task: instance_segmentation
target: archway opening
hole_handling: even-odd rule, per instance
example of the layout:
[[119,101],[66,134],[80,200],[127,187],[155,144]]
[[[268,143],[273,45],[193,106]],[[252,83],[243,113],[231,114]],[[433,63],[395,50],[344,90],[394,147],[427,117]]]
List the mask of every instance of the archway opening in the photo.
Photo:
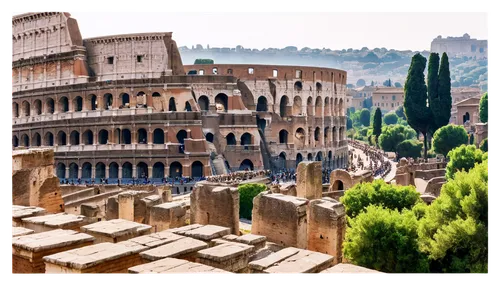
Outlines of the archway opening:
[[23,113],[22,115],[26,117],[29,116],[30,116],[30,105],[27,101],[23,101],[22,104],[22,109]]
[[66,167],[64,163],[59,162],[56,167],[56,176],[60,179],[64,179],[65,177],[66,171]]
[[12,114],[14,118],[20,117],[19,116],[19,105],[15,102],[13,102],[12,107]]
[[206,136],[206,140],[209,142],[213,143],[214,139],[214,135],[211,133],[207,133]]
[[338,180],[336,180],[333,185],[332,188],[335,192],[336,191],[344,190],[344,185],[342,181]]
[[35,115],[41,115],[42,111],[42,105],[41,100],[35,100],[34,103],[34,109]]
[[227,111],[228,109],[228,97],[227,95],[223,93],[219,93],[215,98],[215,102],[217,107],[217,111]]
[[69,178],[74,179],[78,178],[78,165],[75,163],[71,163],[69,166]]
[[200,178],[204,176],[203,167],[204,167],[202,163],[199,161],[194,161],[191,167],[191,176],[194,178]]
[[302,87],[302,83],[301,81],[297,81],[294,83],[294,87],[295,91],[301,91],[303,86]]
[[140,128],[138,131],[138,142],[136,143],[141,144],[145,144],[149,143],[147,141],[147,132],[144,128]]
[[294,97],[294,101],[293,108],[292,113],[293,111],[293,115],[301,115],[302,113],[302,100],[299,96],[295,96],[297,97]]
[[85,145],[93,145],[93,132],[90,130],[86,130],[83,134],[82,138],[84,146]]
[[296,156],[296,165],[297,167],[299,163],[303,161],[303,157],[302,154],[298,153]]
[[12,144],[14,148],[19,146],[19,141],[17,136],[15,134],[12,138]]
[[208,111],[209,109],[209,101],[208,97],[203,95],[199,97],[198,102],[201,111]]
[[226,141],[227,145],[236,145],[236,141],[235,136],[233,133],[229,133],[226,137]]
[[308,161],[313,161],[313,157],[312,153],[308,153],[307,158]]
[[288,108],[289,100],[287,96],[282,96],[280,102],[280,115],[281,117],[285,117],[289,115],[287,110]]
[[124,162],[122,166],[122,178],[132,178],[132,164],[128,162]]
[[244,159],[240,165],[239,170],[254,170],[254,165],[252,161],[248,159]]
[[59,131],[57,135],[57,143],[59,146],[63,146],[67,144],[67,136],[65,132],[61,131]]
[[314,135],[314,139],[315,141],[319,141],[320,139],[319,140],[320,136],[320,129],[321,128],[317,127],[315,129]]
[[153,143],[156,144],[164,144],[164,136],[165,138],[164,131],[161,129],[158,128],[154,130],[153,135]]
[[97,108],[97,97],[96,95],[92,95],[91,94],[90,99],[91,110],[96,110]]
[[176,109],[176,105],[175,100],[172,96],[169,100],[169,109],[167,110],[172,111],[177,111]]
[[187,112],[191,112],[192,110],[191,105],[187,100],[185,103],[185,111]]
[[182,166],[179,162],[175,161],[170,164],[169,176],[172,178],[178,178],[182,177],[183,172],[182,171]]
[[87,179],[91,179],[92,177],[92,165],[89,163],[87,162],[82,165],[82,177],[80,177],[84,180]]
[[241,145],[251,145],[252,143],[252,135],[249,133],[244,133],[241,137]]
[[74,111],[78,112],[82,111],[83,107],[83,101],[82,97],[78,96],[74,99]]
[[45,135],[44,145],[47,146],[53,146],[54,144],[54,137],[52,133],[51,132],[47,132]]
[[279,142],[280,144],[284,144],[288,143],[288,131],[284,129],[279,132]]
[[187,137],[187,132],[184,130],[180,130],[176,135],[176,137],[178,141],[178,143],[183,144],[184,144],[184,141]]
[[316,156],[316,161],[320,161],[320,163],[323,159],[323,155],[321,151],[319,151]]
[[21,137],[21,142],[22,142],[24,147],[29,147],[30,145],[30,140],[27,134],[23,134]]
[[101,144],[107,144],[108,142],[108,131],[106,130],[100,130],[98,134],[98,143]]
[[303,128],[298,128],[295,132],[294,140],[294,144],[296,148],[303,148],[305,145],[305,132]]
[[32,145],[35,146],[41,146],[41,137],[39,133],[35,133],[33,136],[32,141]]
[[130,98],[129,94],[125,93],[124,93],[122,94],[121,95],[121,100],[122,106],[126,107],[130,105]]
[[104,95],[104,109],[107,110],[112,108],[113,98],[114,97],[110,94],[108,93]]
[[308,97],[307,102],[307,116],[312,116],[313,114],[313,99],[312,97]]
[[320,82],[316,82],[316,89],[317,91],[321,91],[322,89],[322,84]]
[[69,102],[67,97],[61,97],[59,100],[59,110],[57,110],[61,113],[64,113],[69,111]]
[[121,144],[131,144],[131,131],[128,129],[123,129],[122,132],[121,137],[122,135]]
[[95,178],[98,179],[102,179],[106,178],[105,171],[106,168],[105,167],[104,163],[100,162],[98,162],[95,167]]
[[70,134],[70,145],[79,145],[80,143],[80,135],[78,131],[72,131]]
[[153,165],[153,172],[152,177],[155,178],[164,178],[165,176],[165,167],[163,163],[159,162],[158,162]]
[[146,163],[142,162],[139,162],[136,167],[137,177],[140,178],[144,178],[149,177],[148,171],[148,167]]
[[267,101],[266,97],[262,96],[261,95],[258,99],[256,110],[256,111],[267,112],[268,110]]
[[118,178],[119,172],[119,167],[117,163],[115,162],[113,162],[109,164],[109,178],[113,178],[114,179]]
[[45,107],[46,111],[44,111],[48,114],[53,114],[55,110],[55,104],[53,99],[52,98],[48,98],[46,101],[46,109]]

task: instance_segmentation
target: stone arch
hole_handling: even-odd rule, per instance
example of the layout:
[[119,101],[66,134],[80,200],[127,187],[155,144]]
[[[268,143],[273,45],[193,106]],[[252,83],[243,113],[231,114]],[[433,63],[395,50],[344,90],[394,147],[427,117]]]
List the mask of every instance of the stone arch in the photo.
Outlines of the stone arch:
[[338,116],[344,116],[344,107],[343,100],[342,97],[339,101],[339,107]]
[[282,144],[287,144],[288,142],[288,131],[284,129],[282,129],[281,131],[280,129],[279,136],[279,143]]
[[241,145],[252,145],[253,143],[253,137],[250,133],[246,132],[241,136],[240,141],[241,139]]
[[307,158],[308,161],[313,161],[313,157],[312,153],[308,153]]
[[95,178],[98,179],[102,179],[106,178],[105,169],[105,164],[101,162],[98,162],[95,167]]
[[335,98],[334,105],[333,110],[334,108],[334,116],[339,116],[339,112],[338,105],[339,107],[338,98]]
[[124,162],[122,166],[122,178],[132,178],[133,172],[132,164],[129,162]]
[[283,117],[289,116],[288,106],[289,104],[289,100],[287,96],[285,95],[283,95],[280,100],[280,116]]
[[140,144],[147,144],[148,142],[148,132],[143,128],[139,128],[137,132],[137,143]]
[[303,148],[305,145],[305,140],[306,136],[305,132],[303,128],[298,128],[295,132],[294,140],[294,144],[296,148]]
[[57,143],[60,147],[61,146],[67,145],[67,136],[65,132],[63,131],[59,131],[57,135]]
[[80,143],[80,133],[78,131],[74,130],[70,133],[70,145],[79,145]]
[[294,102],[292,110],[293,115],[301,115],[302,113],[302,100],[300,96],[295,96],[294,98]]
[[312,116],[313,114],[313,99],[310,95],[307,100],[307,116]]
[[[219,93],[215,98],[215,102],[217,106],[218,104],[217,110],[220,111],[227,111],[228,109],[228,97],[227,95],[223,93]],[[219,109],[223,107],[223,110]]]
[[172,96],[169,100],[169,105],[168,110],[171,111],[175,111],[173,112],[177,111],[175,99]]
[[90,108],[90,110],[96,110],[97,108],[97,96],[93,94],[91,94],[87,96],[86,99],[89,104],[88,105]]
[[53,114],[55,111],[55,104],[54,99],[50,98],[48,98],[46,99],[45,108],[45,113],[49,114]]
[[184,144],[184,141],[187,137],[187,133],[186,131],[182,129],[183,130],[178,131],[176,135],[176,137],[178,141],[178,143],[183,144]]
[[158,92],[153,92],[152,95],[152,97],[161,97],[161,94]]
[[34,106],[34,115],[41,115],[42,113],[42,104],[41,100],[37,99],[38,100],[35,100],[33,104]]
[[319,142],[320,140],[320,128],[318,127],[316,127],[314,133],[314,140]]
[[20,117],[19,116],[19,106],[17,102],[13,102],[12,105],[12,114],[14,118]]
[[468,121],[470,121],[470,116],[469,112],[466,112],[463,116],[463,124],[464,124]]
[[22,116],[25,116],[26,117],[31,115],[31,110],[30,103],[27,101],[23,101],[22,104]]
[[316,156],[316,161],[320,161],[321,163],[323,160],[323,155],[322,151],[319,151]]
[[130,97],[128,93],[123,93],[119,95],[119,98],[122,106],[129,106],[130,104]]
[[226,137],[226,144],[229,145],[236,145],[236,139],[234,134],[233,133],[229,133]]
[[147,104],[146,99],[146,95],[143,91],[139,91],[136,96],[136,107],[146,107]]
[[32,137],[32,140],[31,145],[34,146],[41,146],[41,137],[39,133],[37,132],[36,131]]
[[19,140],[17,136],[15,135],[13,135],[12,140],[12,144],[14,148],[19,146]]
[[44,136],[44,145],[47,146],[54,146],[54,137],[52,133],[50,132],[46,132],[46,134]]
[[22,134],[21,137],[21,141],[24,147],[30,147],[30,139],[28,135],[26,134]]
[[297,91],[302,91],[303,87],[302,82],[300,81],[296,81],[294,84],[294,90]]
[[191,177],[195,178],[199,178],[204,176],[204,165],[200,161],[196,161],[192,163],[191,168]]
[[109,132],[107,130],[103,129],[101,129],[98,134],[98,144],[107,144],[109,139]]
[[69,166],[69,178],[74,179],[78,178],[78,165],[76,163],[72,162]]
[[332,141],[334,142],[338,141],[338,138],[337,129],[335,125],[333,128],[332,126]]
[[315,113],[316,117],[321,117],[322,115],[322,100],[320,96],[318,96],[316,97],[315,106]]
[[94,144],[93,139],[93,132],[89,129],[87,129],[82,135],[82,140],[84,145],[92,145]]
[[79,112],[83,110],[83,100],[81,96],[78,96],[73,99],[73,107],[75,112]]
[[109,178],[117,179],[119,174],[119,167],[117,163],[115,162],[111,162],[109,165]]
[[[336,169],[330,173],[330,191],[333,191],[346,190],[352,187],[353,183],[352,179],[350,175],[347,171],[339,169]],[[343,189],[338,188],[343,186]]]
[[113,97],[113,95],[109,93],[106,93],[104,96],[104,106],[103,106],[105,110],[107,110],[112,109]]
[[153,135],[153,144],[164,144],[165,142],[164,143],[165,134],[163,130],[159,128],[158,128],[154,130]]
[[207,135],[205,136],[207,141],[213,143],[214,139],[214,135],[213,134],[209,132],[210,133],[205,134]]
[[192,110],[191,105],[188,100],[187,102],[186,100],[185,105],[185,111],[187,112],[191,112]]
[[157,162],[153,165],[152,172],[152,178],[164,178],[165,176],[165,165],[161,162]]
[[69,102],[67,97],[64,96],[60,98],[58,102],[58,112],[60,113],[64,113],[69,111]]
[[56,164],[56,176],[60,179],[64,179],[66,176],[66,167],[64,163],[60,162]]
[[331,110],[330,101],[329,97],[326,97],[325,100],[324,115],[326,116],[330,116],[331,114]]
[[182,168],[183,170],[182,164],[176,161],[175,161],[171,163],[170,166],[169,176],[172,178],[179,177],[179,178],[182,177],[183,172]]
[[123,129],[121,132],[121,144],[130,144],[132,143],[131,136],[131,131],[128,129]]
[[136,167],[137,178],[144,178],[149,177],[148,170],[148,166],[147,164],[143,162],[139,162]]
[[322,84],[320,82],[316,82],[316,91],[322,91]]
[[303,161],[303,157],[301,153],[297,153],[296,158],[296,165],[297,167],[299,163]]
[[330,132],[330,128],[329,127],[325,127],[324,130],[324,141],[326,146],[327,144],[327,143],[331,141],[330,135],[331,136]]
[[198,100],[198,104],[200,108],[201,111],[208,111],[209,109],[210,101],[208,97],[204,95],[201,95]]
[[258,99],[256,109],[256,111],[261,112],[259,111],[266,112],[268,111],[268,105],[267,98],[264,96],[260,96]]
[[82,166],[82,174],[81,178],[84,179],[91,179],[92,177],[92,166],[89,162],[85,162]]
[[240,165],[239,170],[254,170],[254,165],[252,161],[248,159],[246,159],[242,161]]

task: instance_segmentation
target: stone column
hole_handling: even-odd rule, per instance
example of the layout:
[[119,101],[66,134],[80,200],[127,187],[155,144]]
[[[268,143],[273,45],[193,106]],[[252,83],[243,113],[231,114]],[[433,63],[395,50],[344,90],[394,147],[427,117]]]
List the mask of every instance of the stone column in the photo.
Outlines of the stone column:
[[147,143],[149,144],[153,144],[153,132],[150,130],[148,130],[147,135]]
[[81,178],[82,176],[82,168],[80,165],[78,168],[78,176],[76,177]]
[[152,178],[153,176],[153,167],[152,166],[148,166],[148,178]]
[[122,166],[119,166],[118,169],[118,178],[121,179],[122,179]]
[[118,217],[119,219],[123,219],[131,221],[134,221],[134,196],[131,194],[125,192],[118,195]]
[[65,170],[65,179],[69,178],[69,167],[66,167]]
[[164,130],[164,142],[166,145],[169,141],[168,140],[168,130]]
[[109,167],[107,164],[105,167],[105,177],[108,178],[109,178]]
[[96,170],[95,166],[92,166],[91,171],[91,178],[96,178]]
[[97,98],[97,106],[96,110],[105,110],[104,101],[104,96],[102,95],[98,95]]
[[93,141],[93,145],[97,145],[98,143],[98,131],[96,130],[97,131],[93,133],[93,137],[94,137]]
[[300,197],[310,199],[321,199],[322,195],[322,173],[321,162],[316,161],[314,162],[300,162],[297,169],[297,197]]
[[135,177],[137,180],[136,165],[132,165],[132,177]]

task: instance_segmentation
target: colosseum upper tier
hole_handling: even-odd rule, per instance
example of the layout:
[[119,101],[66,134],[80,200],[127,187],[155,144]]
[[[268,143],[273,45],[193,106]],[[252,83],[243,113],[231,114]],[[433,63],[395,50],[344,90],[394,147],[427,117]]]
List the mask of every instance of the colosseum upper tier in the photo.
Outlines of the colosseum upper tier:
[[47,146],[54,148],[57,174],[59,178],[88,180],[106,178],[111,183],[145,177],[161,182],[163,178],[188,176],[196,178],[214,174],[223,174],[240,169],[273,169],[294,168],[302,160],[321,160],[325,168],[343,167],[347,161],[346,121],[344,104],[346,92],[346,71],[319,67],[221,64],[205,65],[183,65],[179,51],[171,33],[148,33],[119,35],[82,39],[77,22],[69,13],[49,12],[21,14],[13,17],[13,55],[12,59],[13,101],[12,141],[14,149]]

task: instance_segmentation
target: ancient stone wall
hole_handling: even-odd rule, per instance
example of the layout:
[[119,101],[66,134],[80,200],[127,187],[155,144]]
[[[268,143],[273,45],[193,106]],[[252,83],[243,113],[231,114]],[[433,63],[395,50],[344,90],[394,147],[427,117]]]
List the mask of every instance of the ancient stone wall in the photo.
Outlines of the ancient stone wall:
[[49,213],[55,213],[64,211],[64,204],[59,187],[59,179],[55,177],[53,168],[54,156],[53,150],[49,149],[31,149],[33,150],[14,151],[12,156],[13,160],[12,188],[13,199],[12,203],[15,205],[30,206],[38,206],[44,208]]
[[320,199],[322,196],[322,173],[321,162],[300,162],[298,166],[297,175],[297,196],[302,198],[313,199]]
[[214,186],[206,184],[197,183],[190,196],[190,224],[213,224],[230,228],[232,234],[239,234],[239,193],[237,188],[223,187]]

